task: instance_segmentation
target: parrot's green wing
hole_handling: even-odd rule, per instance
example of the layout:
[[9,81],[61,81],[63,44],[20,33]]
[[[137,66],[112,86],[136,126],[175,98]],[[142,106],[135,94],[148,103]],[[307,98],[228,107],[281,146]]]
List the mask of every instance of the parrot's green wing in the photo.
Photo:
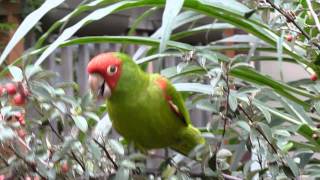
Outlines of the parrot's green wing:
[[169,80],[159,75],[156,80],[157,83],[162,90],[165,97],[170,107],[179,118],[180,119],[181,119],[186,126],[190,124],[191,124],[189,113],[184,103],[184,101],[180,93],[176,91],[175,87],[172,84]]

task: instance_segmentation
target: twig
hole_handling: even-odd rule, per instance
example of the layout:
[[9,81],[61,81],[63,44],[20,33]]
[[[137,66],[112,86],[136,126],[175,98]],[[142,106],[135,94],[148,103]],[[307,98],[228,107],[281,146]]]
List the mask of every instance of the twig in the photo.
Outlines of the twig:
[[86,170],[84,163],[80,161],[74,153],[72,150],[71,153],[72,156],[75,160],[81,167],[83,171],[87,171]]
[[118,166],[112,158],[108,151],[107,150],[104,145],[101,144],[98,140],[94,139],[92,140],[101,148],[101,150],[102,148],[105,153],[107,157],[111,162],[116,170],[118,169]]
[[320,50],[320,45],[317,43],[313,41],[311,41],[311,37],[307,34],[307,32],[302,29],[304,28],[302,28],[295,22],[294,18],[289,15],[288,14],[287,12],[282,9],[282,8],[278,6],[271,0],[267,0],[265,1],[269,3],[267,4],[269,4],[280,13],[287,19],[287,22],[291,22],[296,28],[298,28],[301,33],[314,45]]
[[316,24],[316,26],[319,32],[320,32],[320,23],[317,15],[313,9],[312,5],[310,1],[311,0],[306,0],[306,2],[313,18]]
[[0,153],[0,161],[1,159],[8,168],[10,165],[6,159],[7,158],[4,158]]
[[20,159],[27,165],[36,173],[42,178],[45,179],[47,178],[41,174],[37,169],[34,163],[28,161],[21,155],[10,145],[9,148],[16,156],[16,157]]
[[[255,128],[258,132],[265,140],[270,146],[274,152],[274,153],[278,154],[277,148],[272,144],[266,136],[261,130],[262,129],[256,128]],[[244,114],[248,119],[251,123],[255,123],[254,122],[247,112],[243,109],[241,105],[238,105],[239,110],[243,112]]]

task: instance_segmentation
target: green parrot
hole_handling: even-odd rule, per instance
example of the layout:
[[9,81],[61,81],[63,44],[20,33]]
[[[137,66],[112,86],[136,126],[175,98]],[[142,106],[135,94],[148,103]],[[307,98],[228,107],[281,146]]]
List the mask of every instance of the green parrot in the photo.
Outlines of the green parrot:
[[192,126],[189,114],[186,108],[182,97],[176,90],[170,81],[158,74],[149,74],[142,71],[138,65],[128,55],[117,52],[101,53],[96,56],[88,63],[87,70],[89,74],[89,84],[92,92],[95,96],[106,100],[108,113],[113,125],[117,132],[123,136],[129,142],[133,142],[138,149],[145,151],[153,149],[169,147],[187,156],[193,148],[200,144],[206,143],[199,130]]

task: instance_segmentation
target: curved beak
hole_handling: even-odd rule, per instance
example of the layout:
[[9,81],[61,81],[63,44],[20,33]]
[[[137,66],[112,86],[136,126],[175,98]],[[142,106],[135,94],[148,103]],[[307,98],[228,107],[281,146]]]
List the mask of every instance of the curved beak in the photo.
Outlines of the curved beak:
[[94,73],[89,75],[89,79],[88,79],[91,91],[94,97],[101,98],[109,98],[111,96],[111,92],[110,88],[101,75]]

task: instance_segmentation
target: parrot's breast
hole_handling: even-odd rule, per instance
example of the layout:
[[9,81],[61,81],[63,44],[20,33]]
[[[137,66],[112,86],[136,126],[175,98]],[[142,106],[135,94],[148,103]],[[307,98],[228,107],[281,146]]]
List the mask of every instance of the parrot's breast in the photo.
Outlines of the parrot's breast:
[[109,115],[113,123],[114,128],[125,138],[130,141],[133,141],[134,143],[147,149],[167,147],[175,144],[180,140],[178,135],[181,130],[186,127],[183,123],[170,108],[160,88],[153,84],[150,85],[136,93],[115,98],[108,102],[107,104]]

